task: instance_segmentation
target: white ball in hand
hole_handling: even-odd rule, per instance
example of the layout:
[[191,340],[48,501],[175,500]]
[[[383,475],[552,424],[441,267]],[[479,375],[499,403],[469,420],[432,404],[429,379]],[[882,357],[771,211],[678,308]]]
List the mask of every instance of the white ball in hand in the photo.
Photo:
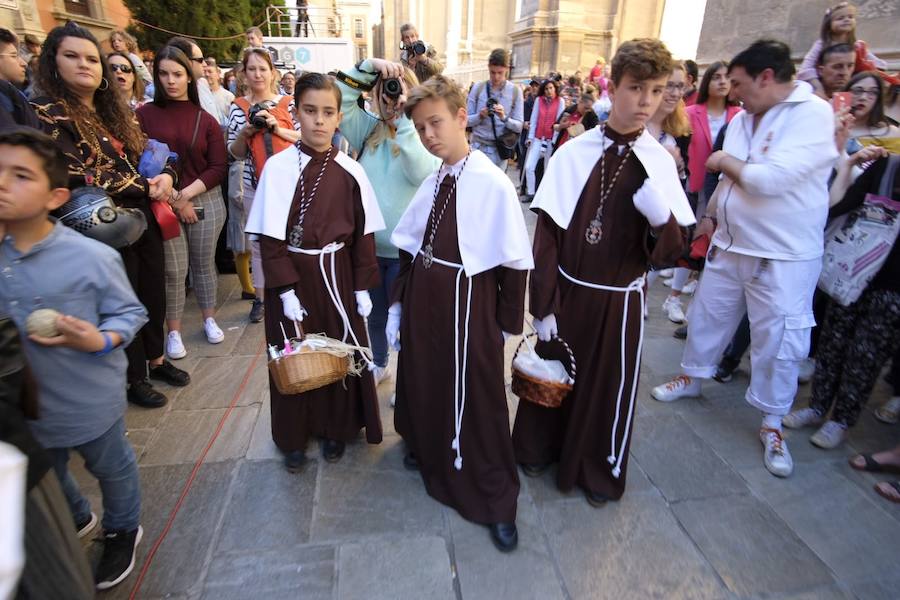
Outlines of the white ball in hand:
[[29,335],[34,335],[42,337],[55,337],[59,335],[56,323],[60,313],[53,309],[48,309],[38,309],[32,312],[28,317],[26,321],[26,330]]

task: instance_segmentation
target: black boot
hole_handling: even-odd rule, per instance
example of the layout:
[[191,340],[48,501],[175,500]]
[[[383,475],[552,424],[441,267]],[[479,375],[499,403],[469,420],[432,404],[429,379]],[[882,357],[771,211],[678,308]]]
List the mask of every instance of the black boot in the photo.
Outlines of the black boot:
[[404,455],[403,462],[403,466],[408,470],[415,471],[419,470],[419,465],[417,460],[415,456],[412,452],[408,452]]
[[303,450],[296,450],[285,453],[284,458],[284,463],[288,472],[293,473],[300,473],[304,468],[308,460]]
[[599,508],[603,506],[608,502],[609,498],[602,494],[595,492],[585,490],[585,496],[587,501],[592,507]]
[[496,523],[489,525],[491,538],[497,549],[504,553],[513,551],[517,547],[518,541],[517,526],[513,523]]
[[519,463],[525,475],[529,477],[538,477],[548,470],[552,463]]
[[345,448],[345,443],[341,441],[327,439],[323,441],[323,449],[322,451],[324,459],[328,462],[336,462],[340,460],[344,454]]

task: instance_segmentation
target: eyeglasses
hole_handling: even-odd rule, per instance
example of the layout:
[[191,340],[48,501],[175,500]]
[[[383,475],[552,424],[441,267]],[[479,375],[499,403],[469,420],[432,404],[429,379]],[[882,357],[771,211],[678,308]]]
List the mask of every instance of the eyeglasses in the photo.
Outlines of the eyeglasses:
[[200,56],[202,57],[191,57],[191,59],[189,60],[196,62],[200,64],[203,64],[204,62],[204,57]]
[[684,83],[680,83],[668,82],[666,85],[666,91],[669,92],[678,91],[676,92],[682,93],[686,87]]
[[869,89],[857,87],[854,87],[850,89],[851,94],[856,97],[862,97],[867,96],[871,98],[877,98],[879,95],[879,89]]
[[119,64],[110,64],[109,67],[112,72],[120,72],[129,74],[134,72],[133,68],[127,65]]

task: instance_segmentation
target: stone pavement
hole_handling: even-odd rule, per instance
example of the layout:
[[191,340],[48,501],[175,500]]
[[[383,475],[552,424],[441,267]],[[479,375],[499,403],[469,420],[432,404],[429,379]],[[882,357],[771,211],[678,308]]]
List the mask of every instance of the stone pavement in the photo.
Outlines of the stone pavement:
[[[219,322],[226,334],[226,342],[212,347],[204,339],[198,310],[190,296],[184,338],[189,356],[177,363],[193,375],[189,388],[165,388],[171,403],[158,411],[130,407],[126,418],[130,439],[138,454],[143,490],[143,541],[134,575],[103,598],[128,598],[199,457],[225,415],[229,414],[143,579],[137,598],[216,599],[439,599],[687,598],[900,599],[900,508],[883,500],[871,490],[876,478],[851,470],[845,461],[852,452],[878,450],[898,442],[898,429],[876,422],[869,409],[851,435],[849,446],[822,452],[807,442],[808,432],[789,432],[787,439],[795,461],[795,475],[784,481],[769,475],[762,464],[758,413],[743,401],[747,364],[729,384],[708,383],[702,398],[663,405],[649,398],[648,389],[677,373],[682,346],[659,308],[667,289],[658,284],[651,294],[628,486],[622,501],[592,509],[578,492],[563,494],[556,489],[552,472],[534,480],[523,475],[518,520],[519,550],[506,556],[493,549],[486,528],[471,524],[427,496],[419,477],[402,466],[402,443],[392,427],[391,381],[378,388],[386,440],[379,446],[353,443],[340,463],[325,464],[315,444],[307,450],[312,460],[303,474],[288,475],[271,440],[262,325],[245,322],[250,303],[241,301],[235,275],[221,276]],[[73,459],[73,467],[99,513],[98,487]],[[877,407],[890,393],[881,381],[870,406]],[[512,422],[518,398],[508,395]],[[511,355],[518,340],[510,340],[506,351]]]

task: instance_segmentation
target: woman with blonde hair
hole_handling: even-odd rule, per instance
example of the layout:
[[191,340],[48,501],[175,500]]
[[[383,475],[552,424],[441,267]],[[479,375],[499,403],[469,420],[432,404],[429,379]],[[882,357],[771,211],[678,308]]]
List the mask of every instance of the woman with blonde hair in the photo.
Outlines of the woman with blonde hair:
[[[419,83],[415,73],[404,65],[380,59],[370,59],[336,76],[342,95],[342,120],[339,129],[352,148],[359,153],[358,160],[371,182],[386,225],[385,229],[375,233],[376,249],[381,284],[370,292],[374,308],[368,318],[368,329],[376,366],[375,377],[376,385],[386,377],[389,353],[385,330],[388,314],[390,291],[399,270],[399,250],[390,243],[390,235],[423,180],[436,169],[439,163],[423,146],[411,120],[404,115],[403,108],[409,91]],[[359,106],[358,101],[362,90],[370,87],[369,111]]]
[[153,78],[138,53],[139,49],[136,39],[124,30],[118,29],[111,34],[108,40],[110,46],[114,52],[121,53],[129,58],[138,77],[147,85],[152,84]]

